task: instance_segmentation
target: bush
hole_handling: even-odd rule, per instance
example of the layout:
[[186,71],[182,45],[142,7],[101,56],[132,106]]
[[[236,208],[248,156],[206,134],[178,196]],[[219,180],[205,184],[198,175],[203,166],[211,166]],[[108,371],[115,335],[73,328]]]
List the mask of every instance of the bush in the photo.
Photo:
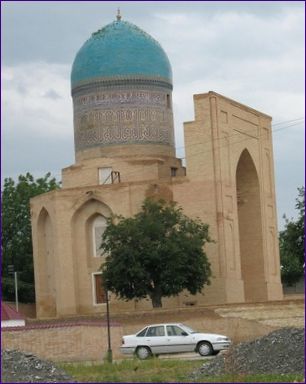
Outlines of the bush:
[[[26,283],[20,280],[17,280],[18,284],[18,299],[20,302],[27,303],[31,303],[35,302],[35,289],[34,284]],[[5,296],[5,300],[10,301],[15,301],[15,283],[14,278],[7,277],[3,277],[2,280],[2,294],[4,298]]]

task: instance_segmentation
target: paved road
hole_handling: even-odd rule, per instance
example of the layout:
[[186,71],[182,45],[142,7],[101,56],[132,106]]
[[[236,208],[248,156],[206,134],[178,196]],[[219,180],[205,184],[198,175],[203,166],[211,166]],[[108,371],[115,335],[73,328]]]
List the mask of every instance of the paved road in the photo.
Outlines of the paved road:
[[[177,360],[201,360],[205,361],[206,360],[210,360],[215,358],[215,356],[210,356],[204,357],[199,355],[199,354],[190,352],[192,353],[169,354],[163,354],[159,355],[158,359],[167,359],[172,360],[170,359]],[[125,356],[127,357],[123,360],[130,359],[134,359],[134,357],[132,356]],[[121,359],[116,359],[117,361],[121,361]]]
[[167,359],[186,360],[208,360],[216,358],[214,357],[216,356],[211,356],[203,357],[196,353],[183,353],[179,354],[169,354],[159,355],[159,358],[162,359]]

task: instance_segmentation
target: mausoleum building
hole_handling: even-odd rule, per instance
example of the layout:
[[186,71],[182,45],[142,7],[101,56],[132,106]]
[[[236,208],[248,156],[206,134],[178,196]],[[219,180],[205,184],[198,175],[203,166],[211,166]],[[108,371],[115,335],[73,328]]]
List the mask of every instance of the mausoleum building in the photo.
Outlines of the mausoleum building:
[[[211,236],[216,242],[208,244],[206,249],[213,271],[212,284],[195,296],[183,293],[176,297],[163,299],[163,307],[176,308],[185,306],[278,300],[282,298],[277,232],[271,125],[271,117],[212,91],[194,96],[195,120],[184,124],[186,168],[175,154],[172,94],[173,85],[171,65],[165,52],[156,40],[136,26],[123,20],[118,15],[117,20],[92,34],[76,55],[71,71],[71,88],[74,116],[75,163],[62,170],[62,188],[31,199],[32,226],[37,314],[38,318],[57,317],[102,313],[106,311],[105,295],[101,287],[101,274],[99,270],[104,258],[99,247],[107,219],[112,213],[129,217],[137,213],[146,197],[153,196],[176,201],[184,210],[185,214],[209,224]],[[111,295],[112,311],[141,310],[152,308],[149,300],[124,302]]]

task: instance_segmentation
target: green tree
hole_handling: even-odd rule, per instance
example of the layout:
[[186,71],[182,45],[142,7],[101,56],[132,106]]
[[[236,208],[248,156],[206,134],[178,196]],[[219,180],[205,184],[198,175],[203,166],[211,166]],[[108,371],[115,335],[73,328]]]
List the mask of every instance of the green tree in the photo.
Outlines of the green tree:
[[202,223],[199,219],[193,220],[184,215],[181,208],[178,208],[174,202],[169,203],[147,199],[144,203],[140,212],[131,218],[116,217],[109,220],[108,225],[102,237],[102,248],[106,255],[106,261],[101,267],[103,280],[107,289],[113,292],[120,298],[126,300],[150,297],[153,307],[162,307],[162,297],[175,296],[185,289],[194,294],[201,291],[206,283],[210,285],[211,267],[203,248],[204,244],[211,241],[208,234],[208,225]]
[[12,178],[5,178],[2,193],[2,295],[5,300],[14,300],[14,285],[13,276],[8,273],[8,265],[14,265],[15,269],[18,273],[18,277],[19,287],[18,292],[20,301],[25,302],[35,302],[34,278],[31,228],[30,203],[30,198],[60,187],[57,181],[48,173],[43,177],[35,180],[29,172],[24,175],[19,175],[17,184]]
[[303,187],[298,188],[298,196],[296,200],[296,208],[298,211],[298,216],[296,220],[289,220],[285,215],[285,226],[284,230],[280,232],[279,236],[281,263],[281,271],[282,281],[288,285],[292,285],[298,281],[303,276],[305,263],[304,254],[304,250],[305,234],[304,230],[305,210],[305,188]]

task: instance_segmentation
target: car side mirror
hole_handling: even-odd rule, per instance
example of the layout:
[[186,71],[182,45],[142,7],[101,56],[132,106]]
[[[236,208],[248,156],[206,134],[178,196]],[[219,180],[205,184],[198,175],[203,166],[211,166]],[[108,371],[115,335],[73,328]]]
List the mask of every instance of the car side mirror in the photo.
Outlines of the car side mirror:
[[188,336],[188,333],[187,333],[183,331],[181,334],[183,336]]

